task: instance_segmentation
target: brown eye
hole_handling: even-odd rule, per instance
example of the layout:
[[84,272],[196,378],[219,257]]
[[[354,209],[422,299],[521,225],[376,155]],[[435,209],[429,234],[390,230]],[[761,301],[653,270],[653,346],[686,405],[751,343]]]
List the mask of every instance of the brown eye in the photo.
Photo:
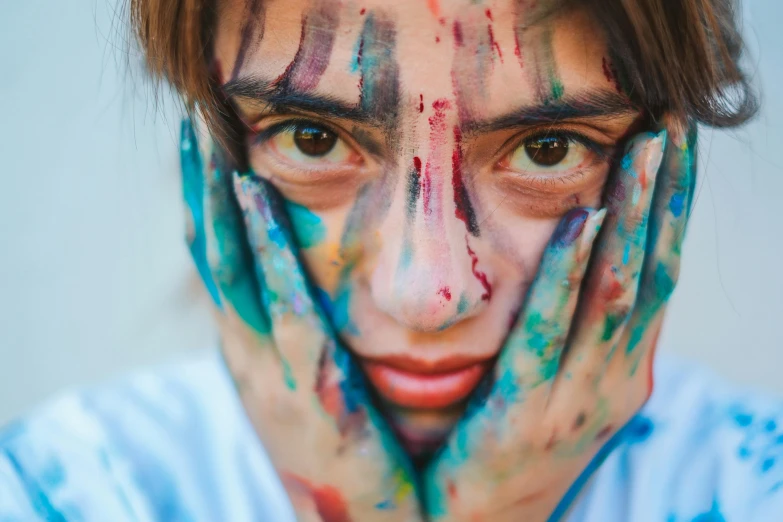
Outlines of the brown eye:
[[543,137],[531,140],[524,143],[525,152],[532,162],[538,166],[549,167],[556,165],[565,159],[569,150],[569,140],[562,137]]
[[338,138],[336,134],[322,127],[311,125],[303,125],[296,128],[294,135],[294,143],[299,150],[307,156],[316,157],[320,157],[326,155],[334,148]]

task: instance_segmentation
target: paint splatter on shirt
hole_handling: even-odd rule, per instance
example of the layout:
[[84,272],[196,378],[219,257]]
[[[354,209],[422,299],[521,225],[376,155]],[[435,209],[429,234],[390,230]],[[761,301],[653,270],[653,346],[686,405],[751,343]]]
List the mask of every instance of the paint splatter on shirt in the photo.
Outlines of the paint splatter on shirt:
[[[0,520],[4,521],[106,522],[294,521],[293,513],[280,482],[246,418],[220,355],[211,351],[189,362],[134,376],[111,386],[63,395],[30,416],[0,430]],[[656,389],[650,401],[624,431],[625,437],[593,475],[562,520],[568,522],[783,522],[783,401],[772,401],[730,388],[705,371],[662,358],[656,365]]]

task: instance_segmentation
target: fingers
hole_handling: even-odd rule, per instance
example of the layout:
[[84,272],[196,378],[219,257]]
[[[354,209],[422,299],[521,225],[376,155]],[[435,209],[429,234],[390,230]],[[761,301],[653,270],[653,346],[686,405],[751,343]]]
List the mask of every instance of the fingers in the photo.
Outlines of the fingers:
[[180,156],[183,181],[183,194],[189,213],[187,239],[189,249],[200,276],[216,305],[221,306],[219,293],[208,264],[207,255],[206,235],[204,219],[204,179],[203,164],[196,134],[190,119],[184,119],[181,126]]
[[260,293],[261,284],[257,278],[254,268],[252,255],[248,247],[240,211],[234,198],[231,181],[231,172],[220,151],[215,150],[209,171],[204,181],[205,189],[203,214],[206,257],[210,271],[222,296],[221,304],[225,312],[228,304],[257,335],[267,335],[271,326],[261,306]]
[[241,175],[235,173],[233,181],[237,200],[244,216],[257,273],[264,282],[261,298],[271,322],[272,334],[281,356],[286,363],[288,382],[294,386],[293,368],[299,376],[295,380],[305,379],[313,381],[334,376],[334,358],[342,354],[342,350],[337,350],[331,331],[320,309],[313,301],[304,269],[298,255],[298,251],[281,198],[269,182],[253,174]]
[[607,213],[604,209],[597,211],[578,208],[571,211],[564,217],[555,231],[545,252],[536,278],[532,285],[518,321],[508,337],[497,365],[497,383],[490,396],[505,403],[520,401],[524,391],[551,381],[556,373],[561,353],[567,337],[582,281],[594,240]]
[[607,201],[608,213],[592,259],[579,308],[577,325],[570,341],[571,351],[567,357],[574,360],[568,371],[576,371],[574,362],[582,365],[578,371],[590,378],[598,378],[601,368],[610,357],[629,318],[635,302],[644,260],[649,220],[650,206],[665,145],[666,131],[656,134],[646,133],[636,137],[630,142],[609,190]]
[[653,339],[657,333],[651,326],[657,314],[668,300],[678,279],[680,264],[681,248],[695,190],[695,128],[689,129],[677,122],[668,122],[669,140],[652,206],[647,255],[642,272],[638,300],[625,336],[626,340],[624,344],[630,359],[633,373],[642,355],[637,348],[648,332]]

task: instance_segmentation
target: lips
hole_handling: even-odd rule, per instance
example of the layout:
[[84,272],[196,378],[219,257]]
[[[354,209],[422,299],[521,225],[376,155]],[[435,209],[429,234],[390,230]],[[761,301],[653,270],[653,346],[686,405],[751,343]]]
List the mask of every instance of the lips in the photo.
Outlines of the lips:
[[455,357],[440,360],[424,361],[402,356],[390,356],[388,357],[362,360],[362,365],[368,377],[380,395],[389,402],[401,407],[419,409],[437,409],[451,406],[465,399],[478,384],[490,364],[489,360],[478,360],[473,358]]

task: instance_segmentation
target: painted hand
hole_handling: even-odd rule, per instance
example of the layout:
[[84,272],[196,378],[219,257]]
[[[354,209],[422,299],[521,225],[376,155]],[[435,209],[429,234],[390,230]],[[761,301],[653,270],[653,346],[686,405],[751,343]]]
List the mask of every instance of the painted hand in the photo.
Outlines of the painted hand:
[[367,399],[361,374],[353,367],[348,353],[340,345],[311,294],[278,195],[269,183],[253,174],[240,175],[216,152],[205,178],[196,137],[189,121],[183,125],[182,159],[185,195],[193,219],[189,242],[197,267],[221,310],[220,321],[224,357],[237,385],[246,410],[281,478],[300,521],[343,522],[420,521],[419,508],[404,454]]
[[550,242],[527,299],[499,357],[491,389],[468,412],[424,474],[425,507],[432,520],[467,521],[480,520],[528,522],[559,520],[583,482],[627,431],[622,430],[648,398],[652,388],[652,358],[665,307],[679,273],[680,248],[693,191],[692,145],[685,133],[672,125],[667,134],[643,134],[632,139],[607,191],[606,211],[573,210],[564,218]]

